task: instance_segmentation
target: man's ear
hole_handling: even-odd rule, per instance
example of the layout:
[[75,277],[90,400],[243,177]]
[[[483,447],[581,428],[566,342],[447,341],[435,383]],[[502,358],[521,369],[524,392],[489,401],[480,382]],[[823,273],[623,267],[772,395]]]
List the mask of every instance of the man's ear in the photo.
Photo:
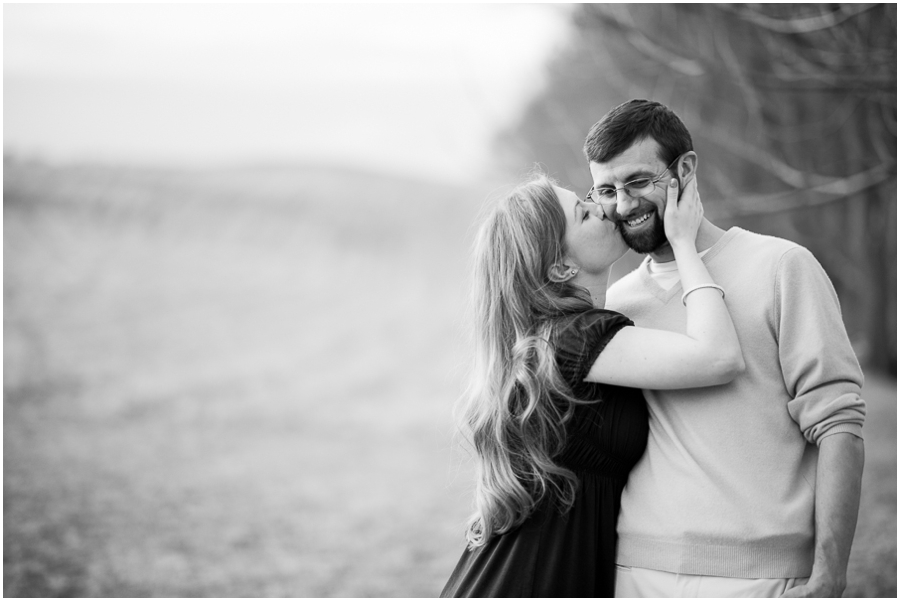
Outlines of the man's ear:
[[676,165],[675,168],[682,189],[690,180],[696,176],[698,161],[697,154],[693,151],[687,151],[680,159]]
[[577,272],[577,268],[572,267],[561,263],[556,263],[549,268],[548,277],[552,282],[559,283],[565,282],[572,278]]

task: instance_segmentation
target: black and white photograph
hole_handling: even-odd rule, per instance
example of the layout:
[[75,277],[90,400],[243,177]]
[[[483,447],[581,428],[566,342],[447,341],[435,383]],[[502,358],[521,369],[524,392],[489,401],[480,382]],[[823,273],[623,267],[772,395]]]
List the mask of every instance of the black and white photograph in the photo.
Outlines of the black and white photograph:
[[850,597],[897,598],[897,5],[893,3],[666,4],[514,3],[19,3],[3,4],[3,597],[12,598]]

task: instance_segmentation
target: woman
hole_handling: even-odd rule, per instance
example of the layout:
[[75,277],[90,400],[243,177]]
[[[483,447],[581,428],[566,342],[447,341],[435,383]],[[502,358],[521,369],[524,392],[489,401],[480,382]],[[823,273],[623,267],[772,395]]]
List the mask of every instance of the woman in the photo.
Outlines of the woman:
[[638,461],[646,445],[648,416],[640,388],[683,388],[727,383],[745,368],[736,334],[724,302],[724,292],[714,284],[695,249],[695,238],[703,214],[694,179],[686,185],[680,203],[676,179],[669,182],[664,220],[666,234],[675,254],[684,290],[687,315],[686,335],[635,327],[624,315],[603,309],[610,266],[628,250],[612,223],[596,205],[580,201],[573,193],[555,186],[546,176],[538,175],[503,199],[482,225],[476,242],[474,296],[477,338],[474,378],[463,413],[463,425],[476,450],[477,477],[474,514],[467,528],[467,547],[440,596],[445,597],[549,597],[614,596],[616,525],[620,498],[629,470]]

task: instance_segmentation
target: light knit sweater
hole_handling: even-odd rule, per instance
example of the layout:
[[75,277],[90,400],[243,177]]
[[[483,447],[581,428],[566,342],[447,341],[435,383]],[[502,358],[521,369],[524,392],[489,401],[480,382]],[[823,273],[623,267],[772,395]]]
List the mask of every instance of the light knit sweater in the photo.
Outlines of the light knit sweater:
[[[645,392],[650,415],[650,436],[645,454],[629,476],[618,524],[618,564],[688,574],[750,578],[785,578],[810,576],[814,547],[814,501],[819,440],[839,432],[861,436],[866,407],[860,396],[863,376],[843,325],[837,296],[824,270],[808,250],[792,242],[735,228],[728,230],[703,258],[715,282],[725,288],[727,305],[736,327],[747,370],[730,384],[696,389]],[[607,307],[627,315],[638,326],[684,332],[686,317],[680,282],[668,291],[658,286],[648,273],[647,260],[609,289]]]

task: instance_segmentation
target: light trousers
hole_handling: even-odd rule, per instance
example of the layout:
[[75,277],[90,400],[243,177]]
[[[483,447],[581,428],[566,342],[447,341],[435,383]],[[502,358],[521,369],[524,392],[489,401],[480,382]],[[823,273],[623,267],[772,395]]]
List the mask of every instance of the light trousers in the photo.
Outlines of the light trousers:
[[752,579],[680,574],[641,568],[616,565],[616,575],[615,598],[657,598],[686,597],[701,598],[724,597],[730,598],[741,597],[772,598],[778,597],[789,589],[807,583],[809,578]]

